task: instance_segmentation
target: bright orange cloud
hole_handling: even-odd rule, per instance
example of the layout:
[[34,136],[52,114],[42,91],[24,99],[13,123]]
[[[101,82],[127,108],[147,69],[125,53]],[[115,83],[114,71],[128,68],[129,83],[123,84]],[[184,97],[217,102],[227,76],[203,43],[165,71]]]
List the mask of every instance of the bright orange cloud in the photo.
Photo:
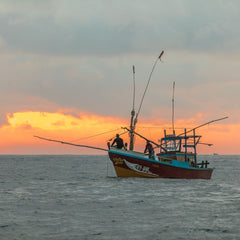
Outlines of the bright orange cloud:
[[[73,147],[44,141],[38,139],[33,137],[35,135],[74,143],[94,146],[103,148],[107,148],[107,141],[115,136],[116,133],[122,133],[125,131],[120,127],[129,126],[129,120],[119,118],[107,117],[82,113],[78,117],[60,112],[53,113],[47,112],[18,112],[7,115],[7,125],[2,126],[0,129],[1,138],[0,143],[0,150],[1,154],[87,154],[99,154],[106,153],[87,149]],[[200,154],[211,154],[215,152],[222,154],[239,154],[238,145],[239,141],[240,123],[236,124],[227,124],[220,121],[219,123],[207,126],[197,130],[197,134],[203,135],[202,142],[212,143],[214,144],[212,148],[200,145],[198,149]],[[144,136],[151,139],[156,142],[163,136],[163,130],[167,128],[167,132],[171,133],[171,124],[167,123],[162,119],[158,119],[151,123],[138,123],[136,131]],[[182,133],[185,126],[187,125],[188,129],[195,127],[199,124],[200,114],[196,119],[180,119],[175,121],[176,130],[177,134]],[[146,142],[137,137],[136,142],[136,150],[142,151]],[[123,134],[123,139],[128,142],[128,134]]]
[[[35,135],[52,138],[64,141],[68,141],[76,143],[97,146],[106,148],[107,139],[115,135],[117,132],[112,130],[122,131],[120,128],[126,124],[123,119],[113,118],[87,114],[81,114],[78,118],[71,115],[66,115],[62,113],[36,112],[17,112],[12,114],[7,114],[7,125],[3,126],[0,131],[2,137],[0,143],[2,153],[11,153],[15,154],[18,150],[21,153],[28,153],[28,148],[31,155],[36,149],[36,153],[51,153],[55,151],[55,153],[67,153],[64,149],[67,146],[63,146],[54,144],[42,141],[33,137]],[[83,149],[75,149],[72,147],[71,153],[88,153],[89,150],[87,151]],[[87,138],[88,136],[97,135],[101,137],[91,138]],[[103,137],[100,133],[109,132],[109,134]],[[25,145],[25,150],[21,147]],[[94,153],[98,155],[98,152]]]

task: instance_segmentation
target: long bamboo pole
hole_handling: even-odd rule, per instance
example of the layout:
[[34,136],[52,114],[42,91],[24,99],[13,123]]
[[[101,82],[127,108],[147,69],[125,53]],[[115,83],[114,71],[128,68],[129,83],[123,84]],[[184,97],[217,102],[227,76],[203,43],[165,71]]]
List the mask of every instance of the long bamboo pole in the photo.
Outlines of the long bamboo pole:
[[38,136],[33,136],[42,140],[44,140],[54,142],[63,144],[70,145],[78,147],[82,147],[94,149],[104,151],[109,151],[106,149],[92,146],[84,145],[75,144],[63,141],[61,141],[53,139],[46,138]]

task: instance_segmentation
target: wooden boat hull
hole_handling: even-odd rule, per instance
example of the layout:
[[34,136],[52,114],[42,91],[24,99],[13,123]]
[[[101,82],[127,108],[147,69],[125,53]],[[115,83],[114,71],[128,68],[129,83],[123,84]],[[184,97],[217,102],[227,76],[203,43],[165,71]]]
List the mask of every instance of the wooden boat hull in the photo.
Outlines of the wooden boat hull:
[[132,154],[127,151],[115,151],[109,150],[108,152],[110,159],[112,162],[118,177],[136,177],[159,178],[172,178],[195,179],[210,179],[214,168],[202,168],[190,167],[189,164],[181,165],[177,166],[172,164],[159,161],[140,156],[136,156]]

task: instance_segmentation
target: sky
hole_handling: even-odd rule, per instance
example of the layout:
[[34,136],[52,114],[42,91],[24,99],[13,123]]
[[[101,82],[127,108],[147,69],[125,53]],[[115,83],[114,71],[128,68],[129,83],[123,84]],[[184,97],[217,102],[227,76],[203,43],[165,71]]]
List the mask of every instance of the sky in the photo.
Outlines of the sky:
[[[123,133],[122,127],[129,126],[130,118],[133,102],[133,81],[132,66],[135,65],[136,96],[134,109],[138,108],[152,68],[161,51],[164,50],[164,54],[154,70],[139,116],[136,131],[157,142],[162,136],[164,128],[171,132],[173,82],[175,82],[175,95],[174,114],[176,131],[181,132],[185,128],[189,129],[215,119],[228,116],[228,119],[198,129],[197,133],[202,135],[202,142],[212,143],[213,147],[199,146],[199,154],[240,154],[240,116],[239,112],[240,102],[239,92],[240,88],[240,0],[201,0],[147,0],[118,1],[112,0],[20,0],[0,0],[0,154],[102,154],[102,152],[48,142],[32,137],[36,135],[59,140],[105,148],[108,141],[114,137],[116,133]],[[142,151],[145,143],[140,139],[136,139],[136,149]],[[124,141],[128,141],[128,134],[123,134]]]

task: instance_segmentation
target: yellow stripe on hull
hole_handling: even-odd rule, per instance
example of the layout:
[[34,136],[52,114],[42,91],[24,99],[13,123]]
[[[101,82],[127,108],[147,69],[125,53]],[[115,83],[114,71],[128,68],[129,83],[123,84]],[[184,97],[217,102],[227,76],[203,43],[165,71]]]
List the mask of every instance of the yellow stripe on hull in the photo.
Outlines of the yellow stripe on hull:
[[114,166],[116,173],[118,177],[138,177],[138,178],[140,177],[147,178],[145,177],[150,178],[156,178],[160,176],[158,176],[145,173],[142,173],[131,170],[124,168],[116,166]]

